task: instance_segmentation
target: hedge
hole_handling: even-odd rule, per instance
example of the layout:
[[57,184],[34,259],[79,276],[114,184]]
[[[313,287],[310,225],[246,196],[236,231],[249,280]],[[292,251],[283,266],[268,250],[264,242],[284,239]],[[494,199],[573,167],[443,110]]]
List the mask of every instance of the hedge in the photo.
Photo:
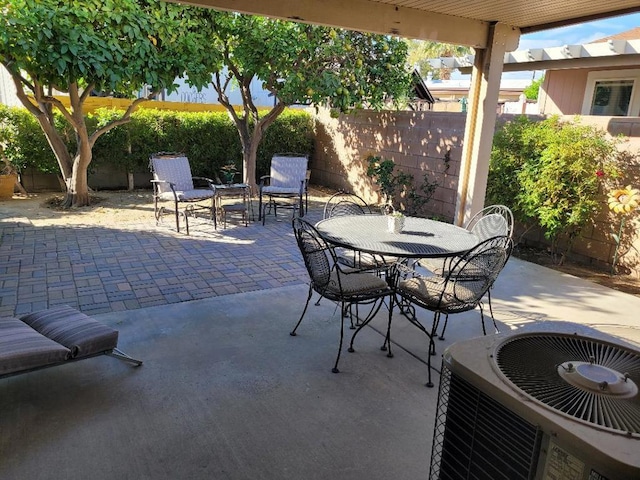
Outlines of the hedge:
[[[134,113],[129,123],[116,127],[100,137],[94,146],[91,169],[105,165],[118,166],[130,172],[147,172],[149,155],[159,151],[184,152],[189,158],[193,175],[215,177],[226,162],[233,159],[240,168],[242,156],[239,136],[235,127],[226,112],[180,112],[150,109],[141,109]],[[0,139],[7,158],[20,169],[29,167],[45,173],[59,172],[55,158],[35,118],[24,109],[0,106]],[[284,111],[267,130],[258,150],[256,172],[258,177],[268,174],[271,156],[280,152],[313,153],[314,137],[313,119],[307,112],[292,109]],[[123,113],[112,109],[100,109],[87,117],[87,123],[92,129]],[[75,152],[75,134],[66,126],[64,132],[69,150]],[[64,127],[63,118],[58,114],[57,121]]]

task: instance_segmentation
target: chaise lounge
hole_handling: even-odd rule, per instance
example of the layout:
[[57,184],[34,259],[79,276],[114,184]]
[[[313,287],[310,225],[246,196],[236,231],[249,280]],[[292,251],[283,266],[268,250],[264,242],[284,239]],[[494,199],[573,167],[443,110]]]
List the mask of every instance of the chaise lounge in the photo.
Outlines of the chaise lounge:
[[25,315],[19,318],[8,317],[0,319],[0,378],[3,378],[40,369],[59,365],[100,355],[109,355],[138,366],[142,365],[142,361],[134,359],[117,349],[118,331],[113,329],[77,310],[68,306],[61,306]]

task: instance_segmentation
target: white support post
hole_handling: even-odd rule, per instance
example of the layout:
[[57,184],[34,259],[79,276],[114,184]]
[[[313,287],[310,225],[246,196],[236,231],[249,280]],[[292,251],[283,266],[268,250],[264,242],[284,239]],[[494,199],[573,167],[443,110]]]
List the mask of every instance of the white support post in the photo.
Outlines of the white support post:
[[517,48],[520,33],[518,29],[504,24],[496,24],[489,29],[488,48],[476,50],[471,82],[460,173],[458,185],[456,209],[454,221],[456,225],[463,225],[484,206],[484,202],[491,150],[495,126],[503,63],[506,51]]

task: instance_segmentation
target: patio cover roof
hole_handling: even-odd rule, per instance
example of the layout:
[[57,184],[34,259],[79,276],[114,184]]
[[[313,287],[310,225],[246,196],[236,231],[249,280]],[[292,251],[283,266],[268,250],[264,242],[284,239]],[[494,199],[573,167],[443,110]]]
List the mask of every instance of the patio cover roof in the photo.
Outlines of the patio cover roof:
[[505,52],[516,51],[521,34],[640,11],[639,0],[563,0],[410,0],[188,0],[183,3],[272,17],[370,32],[470,46],[476,49],[473,68],[456,205],[456,223],[461,224],[483,206],[491,148],[495,126],[497,102]]
[[487,48],[487,30],[491,24],[500,23],[514,27],[525,33],[640,11],[640,5],[637,0],[566,0],[561,2],[554,0],[532,1],[528,0],[338,0],[188,0],[181,3],[203,6],[318,24],[331,25],[350,29],[451,43],[479,48]]

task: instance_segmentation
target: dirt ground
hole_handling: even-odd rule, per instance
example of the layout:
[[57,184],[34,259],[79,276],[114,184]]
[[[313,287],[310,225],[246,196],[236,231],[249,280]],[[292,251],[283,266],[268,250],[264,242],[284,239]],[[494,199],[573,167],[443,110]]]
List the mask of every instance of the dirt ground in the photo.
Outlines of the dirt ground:
[[[62,194],[45,193],[22,196],[17,195],[11,200],[0,201],[0,218],[27,218],[35,225],[118,225],[124,227],[139,224],[148,224],[153,221],[153,204],[151,190],[138,190],[134,191],[106,191],[93,193],[91,206],[64,211],[57,207],[63,198]],[[640,296],[640,279],[633,276],[617,274],[615,275],[567,260],[563,266],[555,265],[547,252],[515,247],[514,253],[516,257],[542,265],[627,293]],[[318,190],[310,189],[310,200],[322,204],[330,194],[326,189]]]

